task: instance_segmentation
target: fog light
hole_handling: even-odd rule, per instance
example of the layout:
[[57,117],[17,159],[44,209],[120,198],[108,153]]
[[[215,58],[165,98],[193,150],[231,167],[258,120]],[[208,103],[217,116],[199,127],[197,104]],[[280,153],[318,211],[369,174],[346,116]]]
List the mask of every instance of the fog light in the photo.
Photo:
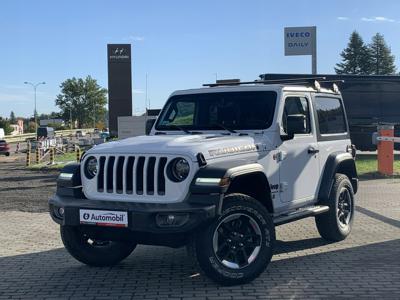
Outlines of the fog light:
[[174,224],[175,220],[175,216],[173,215],[168,215],[167,217],[167,221],[166,219],[168,225],[170,225]]
[[183,225],[187,222],[189,218],[189,214],[158,214],[156,217],[156,224],[160,227],[178,227]]
[[64,219],[64,215],[65,211],[63,207],[58,207],[54,206],[52,210],[53,212],[54,217],[58,219],[62,220]]
[[64,208],[62,207],[61,206],[58,210],[58,212],[60,216],[64,216]]

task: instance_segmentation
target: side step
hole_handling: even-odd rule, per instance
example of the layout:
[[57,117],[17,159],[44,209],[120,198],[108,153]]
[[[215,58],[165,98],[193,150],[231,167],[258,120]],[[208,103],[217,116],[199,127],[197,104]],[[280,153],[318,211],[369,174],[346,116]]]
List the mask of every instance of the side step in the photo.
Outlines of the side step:
[[281,215],[274,217],[274,223],[276,226],[284,224],[301,219],[317,215],[329,211],[329,207],[327,206],[318,205],[316,206],[312,206],[296,210],[287,214]]

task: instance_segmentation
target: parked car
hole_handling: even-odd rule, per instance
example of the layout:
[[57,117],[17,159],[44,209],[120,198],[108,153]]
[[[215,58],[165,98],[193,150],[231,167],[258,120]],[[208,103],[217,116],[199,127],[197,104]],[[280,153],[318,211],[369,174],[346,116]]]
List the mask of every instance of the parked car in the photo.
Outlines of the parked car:
[[8,143],[4,140],[0,140],[0,155],[2,155],[9,156],[10,154],[10,147]]
[[110,135],[108,131],[104,131],[100,133],[100,138],[105,139],[107,139],[111,136]]
[[343,241],[351,232],[355,210],[355,194],[358,188],[358,180],[355,162],[355,149],[350,140],[349,128],[341,94],[336,85],[330,83],[330,88],[323,88],[310,77],[306,83],[268,81],[237,84],[210,84],[208,88],[177,91],[171,95],[157,120],[149,120],[148,135],[97,145],[86,152],[79,163],[67,165],[58,178],[56,195],[49,200],[51,217],[61,226],[61,238],[68,252],[79,261],[91,266],[112,266],[129,256],[138,243],[176,247],[186,246],[192,258],[206,275],[222,284],[242,284],[253,280],[263,272],[271,260],[275,244],[275,226],[313,216],[320,236],[329,241]]

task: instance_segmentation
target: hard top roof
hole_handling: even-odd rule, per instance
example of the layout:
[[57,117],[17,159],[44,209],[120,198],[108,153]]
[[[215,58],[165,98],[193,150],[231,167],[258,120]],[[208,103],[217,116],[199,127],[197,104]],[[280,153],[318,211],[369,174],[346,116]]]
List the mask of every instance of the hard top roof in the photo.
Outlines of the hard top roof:
[[230,92],[260,91],[273,91],[278,92],[293,91],[306,92],[325,93],[336,94],[333,90],[324,88],[322,87],[319,91],[313,87],[305,85],[298,85],[276,84],[254,84],[252,85],[230,85],[226,86],[224,85],[212,87],[206,87],[193,89],[179,90],[172,93],[171,96],[189,94],[209,93]]

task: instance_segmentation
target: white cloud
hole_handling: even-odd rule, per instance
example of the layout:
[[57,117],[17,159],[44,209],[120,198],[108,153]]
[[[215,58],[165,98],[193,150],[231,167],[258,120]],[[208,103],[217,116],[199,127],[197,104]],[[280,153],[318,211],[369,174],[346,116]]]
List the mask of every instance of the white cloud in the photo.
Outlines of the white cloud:
[[393,19],[381,16],[376,16],[374,17],[369,17],[371,18],[365,17],[361,18],[361,21],[368,22],[395,22],[395,20]]
[[133,89],[132,92],[134,94],[144,94],[145,92],[143,90],[139,89]]
[[122,40],[127,41],[144,41],[144,37],[143,36],[139,36],[131,35],[129,36],[127,36],[122,39]]
[[344,21],[350,20],[349,19],[349,17],[341,16],[337,17],[337,20]]

